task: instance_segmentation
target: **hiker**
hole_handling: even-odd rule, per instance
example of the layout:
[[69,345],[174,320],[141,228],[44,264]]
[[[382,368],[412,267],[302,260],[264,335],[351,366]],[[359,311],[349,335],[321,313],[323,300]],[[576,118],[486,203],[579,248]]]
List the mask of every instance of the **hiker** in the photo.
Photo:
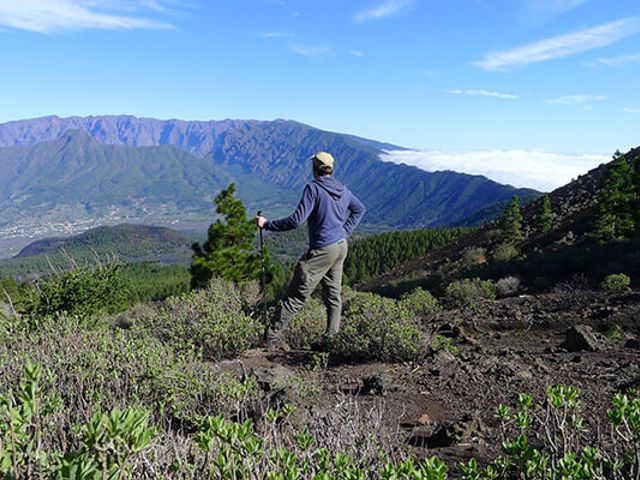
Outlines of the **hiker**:
[[332,176],[334,169],[334,158],[330,153],[318,152],[310,158],[313,168],[314,179],[306,185],[296,210],[288,217],[276,220],[268,220],[262,216],[256,217],[258,227],[265,230],[277,232],[295,229],[306,221],[308,221],[309,249],[298,262],[293,278],[282,301],[278,305],[275,315],[264,331],[266,347],[287,349],[287,345],[282,341],[282,332],[290,320],[300,311],[318,283],[322,284],[323,301],[327,311],[327,329],[324,337],[329,338],[339,332],[342,306],[341,289],[343,266],[348,250],[347,238],[359,223],[365,211],[365,207],[348,188]]

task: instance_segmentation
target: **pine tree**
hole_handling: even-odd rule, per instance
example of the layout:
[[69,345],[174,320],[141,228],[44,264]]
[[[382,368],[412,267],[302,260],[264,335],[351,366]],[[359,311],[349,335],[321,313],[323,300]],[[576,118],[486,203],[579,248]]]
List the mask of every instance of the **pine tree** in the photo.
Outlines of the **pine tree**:
[[621,240],[629,237],[634,231],[636,214],[637,198],[636,189],[634,185],[634,173],[630,163],[621,153],[615,152],[614,159],[604,176],[598,196],[594,236],[602,243],[614,240]]
[[503,244],[513,244],[522,239],[523,238],[522,225],[522,213],[519,204],[519,200],[517,196],[514,196],[511,201],[501,220],[501,231]]
[[548,194],[545,194],[542,200],[542,203],[539,211],[537,215],[537,225],[539,233],[545,233],[549,231],[553,228],[553,215],[550,197]]
[[256,228],[254,222],[246,219],[246,210],[241,200],[234,198],[236,184],[232,183],[214,199],[217,206],[216,212],[224,217],[224,221],[219,219],[208,228],[208,240],[201,245],[197,242],[192,246],[194,252],[191,268],[191,288],[201,288],[207,285],[210,279],[215,276],[238,282],[243,280],[259,278],[261,270],[260,255],[255,253],[253,244],[255,237]]

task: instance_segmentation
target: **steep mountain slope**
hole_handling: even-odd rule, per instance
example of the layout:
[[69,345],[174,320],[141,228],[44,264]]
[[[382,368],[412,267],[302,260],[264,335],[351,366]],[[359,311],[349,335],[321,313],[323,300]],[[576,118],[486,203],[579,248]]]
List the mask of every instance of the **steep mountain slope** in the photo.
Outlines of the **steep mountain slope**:
[[94,265],[97,259],[104,260],[108,257],[114,255],[123,262],[152,261],[166,263],[188,263],[191,255],[191,245],[194,239],[184,234],[168,228],[155,226],[131,224],[122,224],[114,226],[102,226],[88,230],[78,235],[65,237],[47,238],[33,242],[21,250],[14,258],[0,260],[0,277],[11,275],[24,275],[34,273],[50,272],[52,268],[68,268],[70,259],[81,264],[87,262]]
[[[595,281],[610,273],[624,272],[633,273],[640,269],[640,258],[637,254],[639,245],[636,240],[599,245],[591,235],[594,225],[598,193],[603,176],[610,164],[604,164],[579,177],[570,183],[551,192],[550,197],[554,217],[552,230],[546,233],[538,233],[536,226],[537,216],[542,204],[542,199],[533,202],[523,209],[523,227],[524,239],[517,244],[518,257],[508,261],[495,260],[493,256],[500,242],[497,222],[492,222],[446,247],[407,263],[363,285],[366,290],[382,291],[395,295],[419,285],[436,290],[443,288],[448,281],[458,278],[477,276],[494,279],[508,275],[518,275],[529,287],[543,287],[578,274],[588,277]],[[625,153],[627,159],[640,158],[640,147]]]
[[77,221],[82,218],[121,220],[125,218],[173,220],[193,216],[213,215],[212,201],[219,190],[234,181],[254,186],[242,190],[243,201],[253,201],[267,194],[279,196],[280,192],[271,185],[258,179],[244,180],[245,175],[240,174],[240,180],[226,168],[214,166],[210,160],[198,157],[172,146],[148,147],[137,148],[102,144],[83,131],[68,131],[57,140],[42,143],[30,148],[0,148],[0,161],[2,165],[0,179],[0,208],[3,212],[0,225],[72,221]]
[[[22,149],[42,141],[60,139],[69,128],[81,129],[97,140],[109,144],[134,146],[171,145],[188,151],[199,157],[209,157],[216,165],[225,166],[237,175],[242,173],[252,175],[244,178],[255,182],[249,190],[259,193],[265,193],[255,181],[260,180],[298,196],[300,187],[311,178],[307,159],[315,150],[329,150],[337,159],[337,174],[364,202],[369,209],[364,223],[387,227],[433,226],[454,223],[465,224],[465,219],[492,205],[503,203],[516,193],[526,201],[536,198],[537,192],[499,184],[484,177],[449,172],[426,172],[414,167],[381,162],[378,155],[385,149],[398,147],[352,136],[323,131],[292,121],[278,120],[270,122],[232,120],[201,122],[170,120],[139,119],[131,116],[45,118],[0,124],[0,145],[16,146]],[[294,202],[282,197],[280,205],[283,209],[290,208]],[[276,213],[264,208],[267,214]]]

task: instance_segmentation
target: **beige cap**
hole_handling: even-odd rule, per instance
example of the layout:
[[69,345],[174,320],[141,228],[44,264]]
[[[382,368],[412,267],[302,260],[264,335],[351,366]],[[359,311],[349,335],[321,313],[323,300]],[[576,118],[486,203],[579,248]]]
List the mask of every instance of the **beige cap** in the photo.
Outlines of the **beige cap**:
[[334,159],[332,155],[326,152],[321,151],[313,155],[311,158],[316,168],[321,171],[325,171],[329,172],[333,171],[334,165]]

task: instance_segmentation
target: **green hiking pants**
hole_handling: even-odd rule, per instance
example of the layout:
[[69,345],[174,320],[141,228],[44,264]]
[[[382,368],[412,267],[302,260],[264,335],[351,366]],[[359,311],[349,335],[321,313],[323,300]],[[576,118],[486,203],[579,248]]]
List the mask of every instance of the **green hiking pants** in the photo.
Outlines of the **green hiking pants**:
[[331,336],[339,331],[342,305],[341,288],[344,261],[347,255],[348,245],[346,239],[334,244],[320,248],[309,250],[299,261],[285,297],[278,305],[276,312],[266,333],[267,340],[271,341],[278,340],[281,336],[283,330],[289,322],[303,307],[306,301],[320,282],[321,283],[323,301],[327,311],[327,335]]

